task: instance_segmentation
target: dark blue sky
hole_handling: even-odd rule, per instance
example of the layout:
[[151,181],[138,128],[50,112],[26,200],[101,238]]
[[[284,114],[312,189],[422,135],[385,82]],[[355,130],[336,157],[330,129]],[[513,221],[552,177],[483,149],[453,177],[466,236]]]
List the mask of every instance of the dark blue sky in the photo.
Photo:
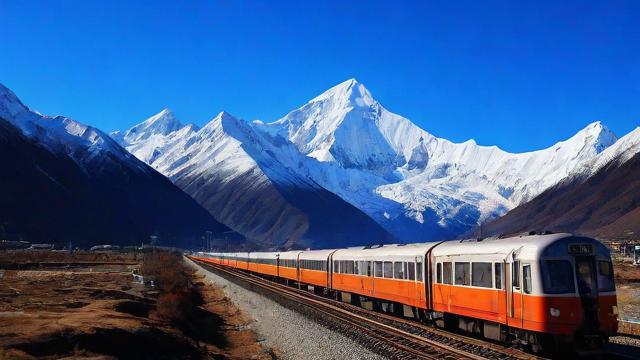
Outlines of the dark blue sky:
[[385,1],[286,2],[266,1],[31,1],[0,0],[0,81],[16,92],[26,104],[46,114],[63,114],[108,131],[129,127],[168,106],[183,120],[203,124],[222,109],[248,120],[275,120],[337,83],[353,77],[363,82],[386,108],[408,118],[435,135],[460,142],[472,138],[482,145],[497,145],[509,151],[526,151],[545,147],[570,136],[589,123],[600,119],[620,136],[640,125],[640,1],[460,1]]

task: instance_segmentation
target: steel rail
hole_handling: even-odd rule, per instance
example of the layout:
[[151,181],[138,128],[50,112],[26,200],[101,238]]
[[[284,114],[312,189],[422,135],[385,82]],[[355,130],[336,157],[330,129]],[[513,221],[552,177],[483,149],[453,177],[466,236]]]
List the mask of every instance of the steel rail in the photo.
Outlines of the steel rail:
[[[409,332],[362,315],[355,314],[352,309],[344,309],[345,303],[335,301],[277,283],[252,274],[206,262],[192,259],[195,263],[242,279],[260,287],[271,291],[312,308],[350,325],[360,329],[368,336],[389,344],[393,347],[419,358],[431,359],[436,358],[441,359],[443,355],[454,354],[459,358],[474,359],[478,360],[487,358],[486,356],[475,354],[471,352],[453,347],[447,344]],[[484,347],[484,351],[491,353],[491,358],[508,359],[543,359],[538,356],[522,352],[509,348],[499,349],[497,345],[461,335],[446,332],[421,325],[420,329],[424,331],[437,332],[439,336],[447,336],[451,342],[461,342],[470,347]],[[349,305],[361,313],[368,312],[367,315],[372,315],[379,318],[384,317],[388,320],[409,325],[416,326],[403,319],[393,318],[387,315]],[[427,354],[423,352],[429,348],[438,350],[438,354]],[[375,332],[381,330],[386,332],[387,336],[381,336]],[[402,344],[397,341],[407,342],[410,344]]]

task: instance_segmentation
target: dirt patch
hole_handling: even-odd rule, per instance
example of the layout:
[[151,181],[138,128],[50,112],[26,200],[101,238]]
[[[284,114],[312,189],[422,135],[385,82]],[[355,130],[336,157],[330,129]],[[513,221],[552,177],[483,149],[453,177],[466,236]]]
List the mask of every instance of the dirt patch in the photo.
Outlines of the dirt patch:
[[[263,348],[258,342],[255,333],[245,327],[252,319],[247,319],[222,294],[221,290],[204,283],[189,272],[182,273],[188,277],[177,289],[186,284],[201,297],[199,301],[180,306],[187,316],[175,322],[159,312],[158,306],[164,293],[158,286],[144,285],[134,279],[132,271],[140,272],[142,257],[137,257],[137,263],[130,264],[132,257],[120,255],[114,258],[100,257],[105,264],[59,267],[41,267],[24,270],[0,270],[0,359],[55,359],[69,357],[74,358],[117,359],[272,359],[273,350]],[[61,258],[57,252],[54,260],[71,262],[73,258]],[[164,264],[170,272],[180,264]],[[8,255],[0,253],[0,259],[6,259]],[[27,261],[35,261],[30,255]],[[83,256],[74,256],[84,261]]]
[[617,298],[619,313],[619,318],[629,320],[640,320],[640,266],[634,266],[630,261],[614,261],[614,268],[616,283]]

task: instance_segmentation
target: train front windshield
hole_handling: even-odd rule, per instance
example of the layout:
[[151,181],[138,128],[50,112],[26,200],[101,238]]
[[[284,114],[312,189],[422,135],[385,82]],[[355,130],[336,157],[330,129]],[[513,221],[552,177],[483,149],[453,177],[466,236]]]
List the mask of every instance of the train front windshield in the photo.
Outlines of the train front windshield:
[[571,262],[567,260],[542,260],[542,269],[544,293],[549,294],[575,294],[574,275]]

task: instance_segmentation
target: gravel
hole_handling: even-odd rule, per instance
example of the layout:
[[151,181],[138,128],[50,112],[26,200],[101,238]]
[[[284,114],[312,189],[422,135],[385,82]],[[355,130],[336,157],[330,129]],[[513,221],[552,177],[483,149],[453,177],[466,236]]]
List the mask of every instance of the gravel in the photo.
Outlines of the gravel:
[[250,324],[250,328],[255,331],[259,339],[265,346],[277,349],[281,358],[294,360],[309,359],[387,359],[383,356],[374,353],[348,337],[327,328],[299,313],[285,307],[265,296],[249,290],[209,271],[204,270],[192,262],[187,260],[201,274],[209,281],[221,287],[228,298],[232,301],[246,314],[255,320]]
[[625,345],[636,347],[640,347],[640,338],[638,338],[633,336],[621,335],[617,335],[619,336],[614,336],[609,338],[610,343],[614,344]]

